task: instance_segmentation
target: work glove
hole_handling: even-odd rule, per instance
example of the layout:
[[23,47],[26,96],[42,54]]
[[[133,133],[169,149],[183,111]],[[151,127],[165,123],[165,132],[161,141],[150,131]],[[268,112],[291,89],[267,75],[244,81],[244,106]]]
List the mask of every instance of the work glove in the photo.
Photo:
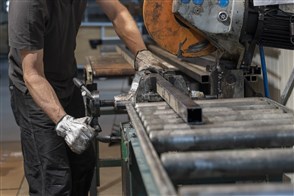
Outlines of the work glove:
[[90,117],[86,117],[78,118],[76,119],[69,115],[65,115],[57,124],[55,128],[57,135],[58,135],[64,138],[67,144],[72,151],[78,154],[80,154],[85,150],[87,149],[90,144],[92,139],[97,135],[97,133],[94,128],[93,129],[90,125],[91,118]]
[[145,49],[140,51],[136,54],[134,64],[135,70],[139,71],[140,72],[150,71],[152,73],[158,73],[162,71],[163,70],[163,66],[161,62],[153,56],[153,55],[149,50]]

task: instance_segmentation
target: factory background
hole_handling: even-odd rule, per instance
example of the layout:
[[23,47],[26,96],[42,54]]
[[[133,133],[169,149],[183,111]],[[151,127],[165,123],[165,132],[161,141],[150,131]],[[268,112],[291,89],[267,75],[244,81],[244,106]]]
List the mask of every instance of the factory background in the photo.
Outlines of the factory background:
[[[0,195],[23,195],[18,191],[22,188],[24,180],[21,161],[21,156],[19,144],[19,132],[17,127],[14,122],[13,116],[10,108],[7,72],[8,35],[7,34],[7,5],[8,1],[0,0],[0,7],[0,67],[0,116],[1,129],[0,138]],[[88,6],[87,11],[81,28],[77,37],[77,44],[76,55],[78,65],[82,68],[86,61],[86,56],[95,55],[108,49],[109,43],[114,43],[119,42],[118,38],[112,28],[111,25],[95,4],[95,0],[90,0]],[[294,51],[270,48],[265,48],[265,52],[270,90],[270,95],[272,99],[279,102],[282,93],[286,86],[290,76],[294,68]],[[121,78],[110,80],[104,78],[98,82],[102,91],[106,89],[106,96],[111,96],[127,91],[129,87],[127,79]],[[143,20],[139,12],[140,10],[141,1],[132,0],[122,2],[129,6],[133,15],[143,33]],[[256,91],[263,94],[263,88],[262,77],[261,74],[253,85]],[[112,129],[115,123],[120,121],[120,119],[125,120],[125,116],[117,116],[105,120],[112,124],[104,129]],[[289,109],[294,110],[294,94],[293,91],[286,105]],[[260,66],[260,57],[257,47],[253,60],[253,64]],[[89,40],[97,40],[107,45],[104,47],[99,46],[96,48],[90,44]],[[114,152],[114,156],[119,156],[119,153]],[[118,87],[113,87],[118,83]],[[118,168],[116,172],[121,172]],[[112,87],[113,91],[109,91]],[[115,194],[119,194],[117,191]]]

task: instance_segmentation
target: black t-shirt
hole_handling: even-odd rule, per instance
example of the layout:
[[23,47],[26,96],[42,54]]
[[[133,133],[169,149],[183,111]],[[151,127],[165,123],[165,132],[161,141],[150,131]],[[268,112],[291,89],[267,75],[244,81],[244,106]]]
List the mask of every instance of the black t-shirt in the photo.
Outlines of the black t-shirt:
[[32,51],[35,50],[44,49],[44,71],[47,79],[53,87],[59,98],[63,98],[67,97],[72,93],[74,85],[72,79],[77,73],[76,61],[74,55],[76,44],[76,36],[82,19],[86,4],[86,0],[11,0],[9,10],[9,43],[10,47],[9,60],[9,76],[11,81],[17,88],[23,92],[28,92],[24,82],[19,50],[23,49]]

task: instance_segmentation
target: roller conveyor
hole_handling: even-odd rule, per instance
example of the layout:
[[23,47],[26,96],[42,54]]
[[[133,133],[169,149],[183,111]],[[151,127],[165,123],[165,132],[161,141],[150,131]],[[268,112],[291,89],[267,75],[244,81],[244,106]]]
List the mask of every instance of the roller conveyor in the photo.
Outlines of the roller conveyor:
[[[213,189],[214,185],[226,183],[223,195],[250,194],[267,194],[294,195],[292,185],[281,181],[282,177],[286,173],[294,173],[294,114],[286,108],[267,98],[242,98],[236,99],[199,100],[195,102],[202,108],[202,124],[188,123],[169,106],[168,102],[137,103],[134,107],[130,105],[127,107],[132,123],[141,124],[146,141],[152,147],[148,149],[155,152],[163,170],[154,172],[164,172],[168,177],[167,182],[175,186],[175,195],[214,195],[209,188]],[[254,187],[246,192],[240,182],[247,187]],[[130,114],[130,107],[134,112]],[[131,117],[136,116],[137,120]]]

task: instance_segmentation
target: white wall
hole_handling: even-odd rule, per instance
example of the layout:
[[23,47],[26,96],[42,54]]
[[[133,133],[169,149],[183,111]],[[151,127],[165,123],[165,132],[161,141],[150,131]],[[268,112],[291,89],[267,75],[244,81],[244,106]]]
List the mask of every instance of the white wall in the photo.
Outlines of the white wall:
[[[265,52],[267,68],[268,77],[270,89],[270,92],[271,98],[277,101],[280,101],[280,97],[289,79],[291,73],[294,68],[294,51],[290,50],[277,49],[269,48],[264,48]],[[286,106],[291,109],[294,110],[294,89],[288,101]],[[253,61],[253,63],[260,65],[260,60],[259,51],[257,47]],[[263,93],[263,91],[262,76],[261,76],[259,81],[255,86],[255,88],[259,90]]]

